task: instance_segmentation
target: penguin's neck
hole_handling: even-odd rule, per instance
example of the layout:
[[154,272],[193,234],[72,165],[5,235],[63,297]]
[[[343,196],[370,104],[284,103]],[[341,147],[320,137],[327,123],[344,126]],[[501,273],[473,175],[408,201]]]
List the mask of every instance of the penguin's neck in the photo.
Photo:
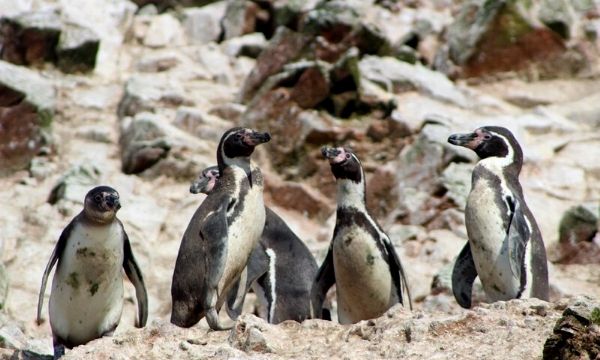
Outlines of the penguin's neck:
[[242,174],[247,178],[250,185],[252,186],[254,181],[252,178],[252,172],[254,168],[253,164],[249,157],[238,157],[234,158],[225,158],[224,163],[219,165],[219,169],[221,174],[226,174],[225,167],[227,167],[237,180]]
[[337,205],[338,209],[349,208],[354,208],[360,211],[366,211],[366,202],[365,185],[363,181],[357,182],[347,179],[337,179]]

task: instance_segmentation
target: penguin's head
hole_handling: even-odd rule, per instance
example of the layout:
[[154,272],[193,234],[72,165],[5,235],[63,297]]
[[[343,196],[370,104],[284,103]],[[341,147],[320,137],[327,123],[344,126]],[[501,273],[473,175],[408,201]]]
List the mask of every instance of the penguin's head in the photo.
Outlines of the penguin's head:
[[253,152],[256,146],[270,141],[271,137],[268,132],[260,132],[247,128],[236,127],[225,132],[222,137],[219,144],[217,154],[219,165],[226,163],[226,159],[243,158],[248,158]]
[[323,147],[321,150],[322,155],[329,160],[331,170],[336,179],[347,179],[357,183],[361,183],[363,175],[361,164],[357,157],[350,149],[342,147]]
[[98,223],[107,223],[112,221],[115,217],[117,212],[121,207],[119,194],[116,190],[108,186],[98,186],[89,191],[85,197],[84,208],[84,212],[87,218]]
[[190,192],[194,194],[200,193],[207,194],[213,190],[220,175],[219,171],[218,166],[212,166],[203,170],[199,176],[194,180],[190,186]]
[[465,134],[453,134],[448,138],[448,142],[454,145],[462,146],[473,150],[482,159],[494,157],[505,159],[507,163],[522,163],[522,151],[520,146],[513,134],[506,128],[494,126],[487,126],[476,129],[474,132]]

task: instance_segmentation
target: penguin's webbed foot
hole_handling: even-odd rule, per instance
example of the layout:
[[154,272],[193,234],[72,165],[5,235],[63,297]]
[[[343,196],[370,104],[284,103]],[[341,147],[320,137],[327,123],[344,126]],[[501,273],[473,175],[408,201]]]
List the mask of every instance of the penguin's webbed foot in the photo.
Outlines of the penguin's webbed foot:
[[225,330],[229,330],[233,328],[233,324],[231,325],[225,325],[221,324],[218,317],[218,313],[215,308],[209,308],[206,314],[206,317],[208,324],[212,330],[216,330],[220,331]]
[[54,357],[53,357],[55,360],[61,358],[65,353],[65,346],[61,344],[57,343],[55,343],[53,349],[54,347]]

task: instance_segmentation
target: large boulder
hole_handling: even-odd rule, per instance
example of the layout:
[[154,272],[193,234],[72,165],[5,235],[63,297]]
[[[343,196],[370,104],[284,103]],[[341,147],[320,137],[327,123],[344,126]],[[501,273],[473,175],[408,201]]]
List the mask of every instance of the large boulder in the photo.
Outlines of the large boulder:
[[19,169],[25,168],[33,157],[42,151],[48,140],[49,130],[55,107],[55,89],[51,82],[30,70],[0,60],[0,175]]
[[[587,68],[591,59],[582,48],[587,39],[569,38],[575,35],[568,24],[575,13],[578,24],[584,22],[587,13],[593,11],[594,7],[591,1],[581,1],[580,7],[586,9],[578,12],[570,3],[558,0],[533,1],[525,0],[508,1],[504,0],[470,0],[464,2],[454,22],[447,30],[447,54],[440,53],[441,58],[447,57],[458,68],[439,66],[448,73],[456,76],[471,77],[510,71],[527,71],[535,68],[537,73],[543,76],[571,75]],[[565,10],[556,11],[557,5]]]

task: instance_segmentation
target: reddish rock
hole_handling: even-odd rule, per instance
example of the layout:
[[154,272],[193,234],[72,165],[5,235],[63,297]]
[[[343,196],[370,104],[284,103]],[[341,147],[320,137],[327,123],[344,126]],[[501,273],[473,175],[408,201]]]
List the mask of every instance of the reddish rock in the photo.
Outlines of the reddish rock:
[[398,206],[398,189],[395,169],[389,166],[383,166],[377,168],[367,183],[367,206],[375,218],[384,218]]
[[290,30],[284,27],[280,27],[277,31],[267,47],[257,59],[255,66],[244,82],[240,95],[241,101],[245,103],[251,100],[256,92],[268,77],[281,71],[284,65],[298,58],[302,50],[309,41],[308,37]]
[[318,67],[312,67],[305,70],[300,77],[298,81],[294,86],[291,92],[291,99],[297,103],[301,108],[312,108],[328,97],[330,89],[330,86],[327,74],[323,70]]
[[312,188],[305,184],[301,183],[282,181],[271,178],[266,178],[266,193],[274,204],[283,208],[297,211],[304,214],[309,217],[324,220],[329,217],[335,208],[332,202],[320,192]]

